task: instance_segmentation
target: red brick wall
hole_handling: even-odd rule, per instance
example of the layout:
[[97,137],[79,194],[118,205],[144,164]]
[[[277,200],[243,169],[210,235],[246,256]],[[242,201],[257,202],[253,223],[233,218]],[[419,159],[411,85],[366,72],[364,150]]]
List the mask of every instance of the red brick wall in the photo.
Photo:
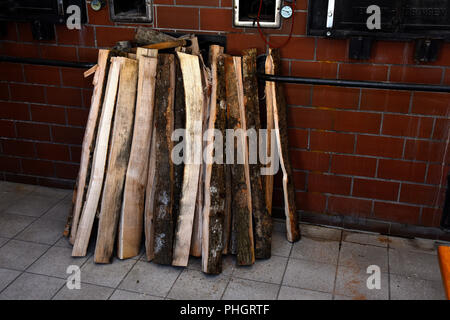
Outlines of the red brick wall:
[[[445,94],[287,85],[286,90],[289,107],[289,125],[292,163],[294,167],[298,206],[302,210],[319,214],[356,216],[424,226],[437,226],[440,218],[449,160],[448,152],[450,95]],[[92,91],[90,81],[82,79],[82,70],[2,63],[0,77],[0,179],[56,186],[70,186],[76,178],[81,144]],[[347,41],[306,37],[307,0],[298,0],[293,40],[282,51],[285,75],[363,80],[407,82],[450,85],[450,43],[445,44],[438,61],[428,65],[417,65],[412,61],[414,43],[380,41],[375,44],[372,58],[369,62],[352,61],[347,58]],[[89,22],[81,31],[68,31],[62,26],[56,26],[56,41],[33,42],[29,25],[24,23],[9,23],[7,36],[0,43],[0,54],[5,55],[91,62],[96,61],[96,48],[113,46],[116,41],[132,38],[136,26],[111,23],[107,9],[97,13],[88,8]],[[155,21],[151,26],[165,31],[222,34],[227,36],[229,53],[236,54],[247,47],[257,47],[262,54],[268,48],[254,29],[236,29],[231,26],[232,0],[155,0]],[[286,39],[290,27],[288,22],[279,30],[270,31],[270,42],[280,43]],[[282,207],[279,179],[275,195],[275,206]]]

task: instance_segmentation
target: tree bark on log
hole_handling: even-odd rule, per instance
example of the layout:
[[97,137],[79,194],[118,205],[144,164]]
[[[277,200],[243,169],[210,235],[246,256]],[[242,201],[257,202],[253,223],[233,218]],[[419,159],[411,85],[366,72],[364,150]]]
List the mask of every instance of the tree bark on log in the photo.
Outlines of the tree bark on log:
[[[225,137],[226,119],[226,99],[224,65],[223,48],[213,45],[210,49],[210,54],[212,81],[211,104],[209,118],[207,148],[205,183],[205,201],[203,213],[202,261],[202,269],[205,273],[212,274],[220,274],[222,270],[223,234],[223,229],[225,210],[225,165],[222,163],[217,163],[219,157],[224,155],[223,142],[214,144],[215,138],[215,130],[221,133],[221,137]],[[222,149],[217,151],[216,147]]]
[[250,172],[252,206],[254,222],[255,248],[255,257],[258,259],[267,259],[271,257],[272,227],[272,219],[267,209],[263,189],[261,173],[261,167],[258,161],[258,136],[261,128],[260,119],[258,91],[258,83],[256,75],[257,71],[256,59],[257,53],[257,49],[252,49],[243,51],[243,76],[244,96],[247,126],[247,130],[254,130],[256,135],[254,140],[255,144],[253,149],[249,147],[255,159],[249,166]]
[[176,38],[166,34],[157,31],[151,28],[142,27],[138,27],[136,31],[134,39],[138,46],[143,46],[162,42],[173,41],[177,40]]
[[173,148],[172,135],[174,126],[175,70],[174,55],[160,54],[158,60],[158,71],[156,83],[156,89],[154,126],[156,130],[156,136],[154,140],[156,143],[155,153],[156,163],[155,169],[156,173],[155,177],[154,214],[153,220],[154,226],[154,248],[153,252],[154,256],[153,261],[156,263],[170,265],[172,261],[174,228],[172,213],[173,208],[174,184],[174,166],[171,157]]
[[[179,60],[175,58],[176,70],[176,84],[175,95],[174,118],[174,130],[183,129],[183,131],[186,127],[186,116],[185,95],[183,81],[183,77]],[[175,226],[178,219],[180,209],[180,202],[182,191],[183,178],[184,168],[184,161],[179,164],[175,164],[174,169],[174,195],[173,218],[173,222]],[[183,151],[178,155],[183,158]]]
[[153,129],[149,161],[148,176],[146,189],[146,193],[144,215],[144,223],[145,245],[146,251],[147,261],[152,261],[154,257],[154,204],[155,188],[156,166],[156,144],[155,140],[156,134],[156,129],[153,125]]
[[137,97],[134,129],[129,163],[127,171],[124,193],[124,198],[119,226],[118,241],[118,257],[121,259],[131,258],[139,254],[143,230],[145,192],[147,184],[149,157],[152,135],[156,72],[157,64],[157,58],[149,57],[140,54],[138,49],[139,71],[138,92]]
[[243,164],[236,163],[231,166],[233,198],[232,204],[233,220],[233,224],[236,234],[237,261],[239,265],[253,265],[255,258],[252,219],[251,190],[249,169],[248,164],[248,150],[246,133],[245,110],[243,92],[241,57],[227,57],[225,61],[226,75],[226,91],[228,106],[229,118],[229,127],[237,130],[242,129],[241,135],[237,134],[237,141],[239,148],[235,147],[235,151],[242,152]]
[[[283,87],[281,83],[272,83],[272,91],[275,98],[273,101],[274,121],[276,131],[278,150],[280,157],[280,161],[283,172],[283,184],[285,208],[287,235],[288,241],[293,242],[299,241],[301,237],[300,233],[298,217],[296,210],[295,195],[295,187],[293,181],[292,169],[289,156],[288,134],[287,130],[288,126],[287,121],[287,106],[283,90]],[[269,57],[269,64],[272,59],[274,74],[280,74],[281,70],[281,60],[279,50],[271,50]]]
[[230,165],[224,163],[225,169],[225,186],[226,190],[225,197],[225,212],[224,221],[223,244],[223,254],[228,255],[231,251],[231,244],[230,246],[231,239],[232,217],[232,195],[231,188],[232,190],[231,175],[231,170]]
[[76,188],[74,192],[74,202],[72,218],[69,216],[68,226],[66,228],[66,234],[69,234],[69,227],[70,229],[70,243],[74,244],[76,235],[78,230],[78,225],[87,189],[88,181],[88,172],[91,168],[92,156],[95,146],[94,142],[96,137],[100,114],[104,96],[107,79],[106,76],[108,74],[110,52],[109,50],[99,50],[98,65],[93,81],[94,87],[94,91],[92,97],[90,110],[87,123],[83,141],[79,173],[78,175]]
[[173,259],[172,264],[176,266],[187,266],[189,257],[194,216],[195,212],[199,178],[200,174],[200,166],[202,159],[202,152],[201,148],[204,99],[202,84],[202,74],[198,57],[178,52],[183,76],[186,101],[186,129],[185,164],[183,182],[182,195],[180,203],[180,214],[178,218]]
[[97,263],[109,263],[113,252],[119,218],[122,205],[125,176],[127,170],[130,153],[137,87],[138,64],[136,60],[124,59],[120,73],[118,94],[114,119],[114,124],[112,133],[109,160],[103,193],[97,237],[94,261]]
[[75,239],[72,256],[79,257],[86,255],[94,221],[102,190],[109,143],[112,120],[116,99],[121,66],[123,62],[123,58],[111,58],[111,66],[108,78],[108,82],[105,94],[104,102],[98,130],[97,139],[92,164],[91,176],[84,206]]

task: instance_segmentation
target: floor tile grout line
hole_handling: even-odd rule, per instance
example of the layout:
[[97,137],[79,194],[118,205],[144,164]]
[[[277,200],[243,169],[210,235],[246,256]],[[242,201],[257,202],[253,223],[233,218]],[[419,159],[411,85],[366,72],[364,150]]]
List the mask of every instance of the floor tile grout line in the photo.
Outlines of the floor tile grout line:
[[277,293],[276,298],[277,301],[279,299],[279,295],[281,291],[281,289],[283,285],[286,272],[290,261],[290,257],[294,246],[296,244],[291,244],[288,257],[286,262],[286,266],[285,266],[283,274],[281,280],[280,286]]
[[[35,219],[28,224],[15,234],[12,238],[7,238],[11,241],[12,240],[17,240],[16,237],[39,219],[39,217],[35,217],[25,216],[19,215],[19,216],[31,218],[33,218]],[[13,215],[15,214],[10,214]]]
[[221,297],[220,298],[221,302],[222,301],[227,290],[231,281],[232,280],[234,275],[235,267],[233,264],[231,267],[232,269],[226,285],[223,292],[222,293]]
[[[135,261],[134,262],[130,268],[122,278],[119,282],[114,288],[114,289],[118,289],[122,283],[133,269],[135,266],[139,261],[140,260],[136,260],[130,259],[131,260]],[[92,256],[94,255],[93,253]],[[128,260],[127,258],[126,260]],[[95,262],[94,263],[95,265]]]
[[391,300],[391,279],[390,262],[390,245],[388,240],[387,246],[387,250],[388,270],[388,300]]
[[[12,271],[18,271],[19,273],[6,287],[1,290],[0,291],[0,297],[7,289],[7,288],[11,286],[18,278],[22,276],[23,273],[24,275],[24,271],[14,270]],[[9,270],[8,268],[7,270]]]
[[186,272],[184,271],[188,269],[186,268],[182,268],[184,269],[181,269],[175,280],[172,284],[170,288],[164,298],[166,300],[167,300],[169,295],[173,288],[175,284],[178,280],[183,272]]
[[52,296],[49,300],[53,300],[60,291],[62,291],[62,290],[67,284],[67,282],[65,282]]
[[135,291],[128,289],[119,288],[115,288],[111,294],[108,298],[109,301],[116,291],[117,293],[118,289],[119,291],[123,291],[129,293],[138,294],[153,297],[158,298],[165,299],[165,297],[159,296],[152,294],[145,293],[137,291]]
[[[24,271],[26,271],[30,268],[51,249],[56,242],[60,240],[59,239],[52,245],[45,244],[49,247],[44,251],[44,252],[27,267],[26,267]],[[38,218],[30,224],[23,230],[14,237],[13,240],[17,241],[21,241],[31,243],[39,244],[40,245],[44,245],[36,242],[30,242],[17,239],[16,238],[16,237],[32,224],[36,222],[40,217]],[[50,208],[41,215],[41,217],[51,210],[54,206],[53,206]],[[58,203],[62,201],[61,199]]]
[[309,291],[317,293],[327,294],[332,295],[332,292],[323,291],[319,290],[312,289],[304,287],[298,287],[290,285],[282,285],[285,287],[296,289],[300,289],[302,290]]
[[[65,198],[65,197],[59,201],[52,206],[50,207],[39,216],[38,217],[26,216],[24,217],[36,218],[21,230],[14,235],[15,236],[10,239],[12,240],[28,242],[40,244],[43,244],[38,242],[33,241],[29,241],[18,239],[17,238],[17,237],[32,225],[35,223],[51,210],[62,202]],[[44,244],[47,245],[54,246],[52,244]],[[17,215],[21,216],[25,216],[23,215],[17,214]],[[8,213],[13,215],[15,214],[13,213]],[[55,242],[59,241],[60,238]]]
[[[23,194],[19,196],[18,197],[16,201],[19,201],[28,196],[29,196],[35,191],[36,187],[34,189]],[[16,204],[17,203],[13,203],[4,208],[5,209],[0,210],[0,213],[7,213],[6,211],[10,208]],[[16,194],[17,193],[13,191],[9,191],[4,193],[12,193]]]
[[[53,244],[44,243],[41,243],[36,241],[32,241],[20,239],[16,238],[21,234],[27,229],[39,220],[46,214],[55,207],[64,201],[66,197],[63,197],[63,198],[52,206],[50,207],[38,217],[24,216],[27,217],[34,218],[34,220],[28,224],[22,229],[18,232],[6,243],[0,247],[1,248],[12,240],[16,241],[20,241],[24,242],[37,244],[42,245],[46,245],[52,247],[62,238],[58,238]],[[33,262],[29,267],[35,262],[43,256],[41,255],[38,259]],[[14,215],[14,212],[9,214]],[[24,215],[17,214],[17,215],[22,216]],[[49,249],[44,253],[45,254]],[[31,193],[34,192],[33,190]]]
[[332,300],[335,300],[336,292],[336,286],[338,273],[339,269],[339,265],[341,253],[341,249],[343,244],[343,233],[341,230],[341,235],[339,243],[338,254],[336,266],[335,276],[334,280],[332,296]]

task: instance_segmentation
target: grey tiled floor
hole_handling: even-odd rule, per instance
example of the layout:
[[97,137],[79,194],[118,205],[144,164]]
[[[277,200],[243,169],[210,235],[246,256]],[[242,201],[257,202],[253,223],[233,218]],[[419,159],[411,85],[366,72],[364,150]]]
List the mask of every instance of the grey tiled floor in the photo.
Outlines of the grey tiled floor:
[[[71,191],[0,182],[0,299],[133,299],[148,300],[171,299],[283,299],[313,300],[386,299],[445,299],[434,241],[421,239],[411,240],[308,225],[302,225],[303,240],[293,245],[285,240],[282,223],[276,223],[273,239],[273,258],[257,262],[253,267],[236,267],[234,257],[224,257],[222,275],[209,276],[202,273],[200,259],[191,258],[188,269],[162,266],[146,262],[143,256],[123,261],[115,260],[109,265],[97,265],[93,263],[92,248],[86,258],[71,258],[71,245],[61,235],[71,200]],[[66,286],[66,270],[69,265],[78,265],[81,269],[81,290],[69,290]],[[369,265],[378,265],[381,271],[381,290],[368,290],[366,283],[368,278],[367,269]]]

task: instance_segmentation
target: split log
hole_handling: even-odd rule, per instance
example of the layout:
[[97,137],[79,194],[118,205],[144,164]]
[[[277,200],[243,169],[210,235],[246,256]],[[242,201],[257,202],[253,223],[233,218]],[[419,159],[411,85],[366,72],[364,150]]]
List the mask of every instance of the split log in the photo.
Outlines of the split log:
[[[201,257],[202,253],[202,242],[203,220],[202,214],[203,210],[203,200],[204,194],[203,196],[204,187],[203,182],[205,173],[204,172],[204,167],[203,162],[200,166],[200,173],[199,177],[197,193],[196,206],[194,214],[193,228],[191,238],[191,242],[190,255],[197,257]],[[201,150],[203,150],[203,146],[202,144]],[[202,132],[204,131],[202,126]]]
[[98,132],[92,164],[91,176],[84,206],[75,239],[72,255],[77,257],[86,255],[93,225],[101,194],[103,183],[110,136],[111,126],[116,99],[121,66],[123,62],[123,58],[112,58],[110,71],[108,76],[108,80],[100,122],[98,128]]
[[[175,95],[174,118],[174,129],[176,130],[180,129],[184,130],[186,126],[186,116],[185,97],[183,81],[183,77],[179,60],[175,58],[176,68],[176,84]],[[174,198],[173,217],[174,225],[176,224],[179,214],[182,189],[184,166],[184,162],[178,163],[180,164],[175,164],[174,171]],[[180,153],[180,158],[184,155]]]
[[138,27],[135,34],[135,42],[140,46],[170,41],[175,41],[176,39],[177,38],[171,36],[154,30],[155,29],[143,27]]
[[184,86],[186,101],[186,129],[185,164],[183,181],[182,196],[180,202],[180,213],[178,218],[174,250],[173,260],[172,264],[176,266],[187,266],[188,262],[190,249],[194,214],[195,214],[196,203],[202,151],[200,147],[202,138],[202,126],[204,102],[204,97],[202,87],[202,74],[198,57],[178,52],[184,81]]
[[[103,101],[104,93],[106,82],[106,77],[108,70],[110,52],[107,50],[99,50],[98,63],[93,82],[94,86],[94,91],[92,97],[91,105],[83,141],[79,172],[77,182],[76,189],[74,193],[74,204],[72,216],[68,224],[71,228],[70,235],[70,241],[73,245],[77,233],[79,220],[85,198],[85,190],[88,183],[88,171],[91,167],[92,155],[95,146],[94,143],[97,130],[96,130]],[[67,234],[69,233],[67,229]]]
[[[266,150],[266,154],[269,159],[273,159],[272,151],[275,149],[272,145],[272,132],[274,128],[273,101],[275,99],[272,88],[274,83],[272,82],[266,82],[266,86],[265,90],[266,96],[266,125],[267,131]],[[272,202],[273,198],[274,178],[274,174],[267,174],[264,178],[264,183],[265,199],[267,210],[271,216],[272,214]],[[271,64],[269,64],[269,60],[267,58],[265,66],[265,74],[273,74],[273,69]],[[274,164],[268,163],[267,171],[271,169],[270,168]]]
[[154,229],[154,248],[153,252],[154,256],[153,261],[160,264],[166,264],[170,265],[172,261],[172,254],[174,227],[172,214],[173,204],[173,197],[174,167],[171,157],[173,148],[172,135],[174,127],[174,114],[175,70],[174,55],[160,54],[158,60],[158,70],[156,84],[154,126],[156,130],[155,143],[155,182],[153,186],[155,188],[154,201],[154,215],[153,219]]
[[125,184],[122,209],[119,227],[118,240],[118,257],[121,259],[131,258],[139,254],[141,243],[143,228],[144,212],[145,192],[147,183],[150,146],[152,138],[153,117],[155,90],[155,86],[157,63],[157,58],[149,57],[141,55],[138,50],[139,70],[139,75],[135,119],[132,143]]
[[188,45],[188,41],[184,39],[179,39],[181,40],[170,41],[157,43],[148,45],[144,45],[143,48],[152,49],[156,49],[160,50],[171,49],[179,47],[183,47],[187,45]]
[[154,200],[155,192],[156,162],[156,143],[155,139],[156,135],[156,127],[153,125],[153,129],[151,145],[149,161],[148,178],[146,190],[146,194],[144,216],[144,223],[145,241],[146,255],[148,261],[152,261],[154,257],[154,221],[153,223],[154,215]]
[[[252,218],[251,190],[248,160],[248,150],[246,132],[245,109],[243,91],[241,57],[227,57],[225,61],[226,75],[226,91],[228,106],[229,118],[229,122],[228,126],[235,130],[237,137],[237,143],[240,148],[237,148],[233,137],[233,142],[238,159],[243,160],[243,164],[236,163],[231,166],[232,182],[232,196],[233,228],[235,229],[237,256],[237,261],[239,265],[250,265],[254,263],[255,259]],[[238,153],[242,153],[239,157]]]
[[[204,178],[206,174],[206,167],[202,160],[200,167],[200,174],[198,191],[197,196],[196,210],[195,211],[190,254],[196,257],[201,257],[202,253],[203,212],[204,198]],[[209,107],[211,99],[211,87],[210,70],[205,65],[202,57],[199,52],[197,38],[193,38],[193,45],[197,44],[197,46],[198,53],[195,54],[198,55],[203,76],[202,79],[202,86],[204,94],[203,123],[202,121],[202,132],[205,132],[207,128],[207,122],[209,115]],[[204,147],[202,139],[201,151]]]
[[225,197],[225,213],[224,220],[223,243],[223,254],[227,255],[232,251],[230,243],[231,243],[232,215],[232,194],[231,171],[231,166],[227,164],[224,164],[225,168],[225,186],[226,190]]
[[[215,138],[215,134],[214,129],[220,131],[221,137],[225,137],[226,119],[226,94],[225,89],[224,58],[221,54],[223,53],[223,48],[214,45],[210,47],[210,54],[212,81],[212,87],[207,142],[206,170],[204,183],[205,187],[204,197],[202,249],[202,269],[205,273],[212,274],[220,274],[222,270],[223,234],[223,229],[225,210],[225,167],[223,163],[217,163],[219,155],[223,157],[224,151],[223,144],[214,144]],[[217,151],[216,147],[223,148]]]
[[[255,139],[255,149],[253,151],[256,162],[249,165],[250,173],[252,206],[254,222],[255,248],[255,257],[258,259],[267,259],[271,257],[272,227],[272,219],[267,209],[263,189],[261,173],[261,167],[258,161],[258,146],[257,139]],[[257,65],[256,61],[257,53],[257,49],[251,49],[243,51],[243,77],[244,95],[246,116],[247,130],[254,130],[256,134],[255,138],[257,138],[261,128],[260,117],[258,91],[258,83],[256,75],[257,71]]]
[[96,72],[99,66],[97,63],[96,65],[95,65],[88,70],[84,72],[84,78],[88,78],[89,77]]
[[94,261],[97,263],[109,263],[112,256],[118,223],[119,218],[122,205],[122,200],[125,176],[127,170],[131,146],[132,133],[136,98],[137,84],[138,65],[137,61],[129,59],[124,59],[120,73],[118,94],[112,134],[108,168],[103,193],[97,237]]
[[[296,210],[295,193],[295,188],[293,180],[293,175],[289,155],[287,113],[287,105],[281,83],[276,84],[272,83],[273,110],[277,141],[278,151],[280,158],[280,162],[283,173],[283,185],[285,208],[287,235],[288,241],[293,242],[299,241],[301,237],[300,233],[298,217]],[[273,69],[274,74],[280,74],[281,70],[281,62],[280,55],[278,50],[271,50],[269,56],[269,64],[273,64]]]

